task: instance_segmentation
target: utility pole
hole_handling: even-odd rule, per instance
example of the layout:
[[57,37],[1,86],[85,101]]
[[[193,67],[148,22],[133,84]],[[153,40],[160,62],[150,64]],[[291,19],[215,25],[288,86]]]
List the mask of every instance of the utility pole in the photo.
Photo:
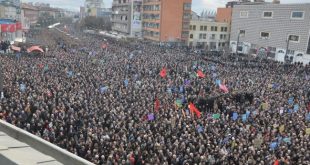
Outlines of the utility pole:
[[236,47],[236,55],[238,55],[238,48],[240,37],[240,31],[239,29],[238,35]]

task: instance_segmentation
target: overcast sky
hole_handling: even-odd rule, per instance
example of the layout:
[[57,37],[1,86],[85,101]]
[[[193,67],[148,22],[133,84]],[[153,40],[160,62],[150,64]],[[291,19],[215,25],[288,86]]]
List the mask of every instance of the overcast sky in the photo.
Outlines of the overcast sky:
[[[205,9],[210,10],[216,10],[217,7],[224,7],[227,1],[232,1],[230,0],[192,0],[192,10],[200,14],[201,11]],[[53,6],[59,7],[62,8],[70,9],[78,11],[80,6],[83,6],[84,2],[84,0],[22,0],[22,2],[36,2],[49,3]],[[310,0],[281,0],[281,3],[310,3]],[[111,7],[112,1],[114,0],[102,0],[105,2],[105,6],[107,7]],[[271,0],[265,0],[268,1],[273,1]]]

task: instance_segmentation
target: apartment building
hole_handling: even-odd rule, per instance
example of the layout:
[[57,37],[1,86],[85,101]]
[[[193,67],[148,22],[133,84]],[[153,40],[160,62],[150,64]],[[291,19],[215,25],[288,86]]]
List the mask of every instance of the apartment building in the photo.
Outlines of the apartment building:
[[112,30],[125,35],[133,37],[142,37],[142,17],[141,19],[142,11],[142,0],[114,0],[112,4]]
[[14,41],[16,40],[21,41],[22,35],[21,15],[21,9],[20,0],[0,0],[0,40],[5,40]]
[[210,20],[204,20],[199,19],[197,20],[191,20],[190,25],[190,33],[188,42],[188,46],[194,48],[212,50],[222,50],[229,46],[229,34],[230,24],[227,22],[217,22]]
[[189,31],[191,15],[191,6],[192,0],[143,0],[143,37],[149,40],[163,42],[181,42],[186,43],[188,39],[189,35]]
[[299,62],[310,63],[310,4],[260,4],[258,5],[236,5],[233,9],[231,33],[231,37],[230,41],[231,51],[246,54],[254,54],[263,57],[268,57],[280,61],[287,61],[288,59],[292,62]]

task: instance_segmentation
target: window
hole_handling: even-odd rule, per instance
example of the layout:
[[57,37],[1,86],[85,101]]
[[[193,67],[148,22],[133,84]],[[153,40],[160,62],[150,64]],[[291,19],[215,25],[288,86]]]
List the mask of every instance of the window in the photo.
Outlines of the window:
[[211,31],[214,31],[214,26],[211,26]]
[[302,56],[304,55],[300,53],[295,56],[303,57]]
[[294,55],[294,52],[296,51],[292,50],[288,50],[288,53],[286,54],[293,55]]
[[203,26],[200,26],[200,31],[203,31]]
[[215,30],[213,31],[217,31],[217,26],[215,26]]
[[204,31],[207,31],[207,26],[204,26]]
[[245,32],[246,34],[245,30],[240,30],[239,32],[240,36],[245,36]]
[[196,25],[193,25],[193,30],[196,30]]
[[191,10],[191,3],[184,3],[184,10]]
[[202,39],[203,38],[203,34],[200,33],[199,35],[199,39]]
[[190,25],[190,30],[192,30],[192,25]]
[[214,34],[212,34],[211,39],[215,39],[216,35]]
[[272,18],[273,16],[273,12],[271,11],[264,11],[263,14],[263,18]]
[[221,32],[227,32],[227,27],[221,27]]
[[192,39],[193,38],[193,34],[190,34],[190,38]]
[[248,18],[248,11],[240,11],[240,18]]
[[295,35],[289,35],[288,40],[294,42],[299,42],[299,36]]
[[206,36],[208,35],[204,34],[203,35],[203,39],[206,39]]
[[293,11],[291,14],[291,19],[303,19],[304,17],[304,12],[302,11]]
[[261,38],[264,39],[269,39],[270,35],[270,33],[266,32],[261,32]]

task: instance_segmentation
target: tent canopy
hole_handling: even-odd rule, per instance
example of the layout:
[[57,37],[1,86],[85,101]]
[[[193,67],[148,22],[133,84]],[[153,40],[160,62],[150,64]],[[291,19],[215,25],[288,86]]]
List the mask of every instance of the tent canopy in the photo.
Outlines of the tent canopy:
[[12,50],[20,52],[21,50],[21,48],[13,45],[11,47]]
[[43,49],[42,49],[38,46],[33,46],[27,49],[28,54],[29,53],[34,51],[38,51],[43,53],[44,52]]

